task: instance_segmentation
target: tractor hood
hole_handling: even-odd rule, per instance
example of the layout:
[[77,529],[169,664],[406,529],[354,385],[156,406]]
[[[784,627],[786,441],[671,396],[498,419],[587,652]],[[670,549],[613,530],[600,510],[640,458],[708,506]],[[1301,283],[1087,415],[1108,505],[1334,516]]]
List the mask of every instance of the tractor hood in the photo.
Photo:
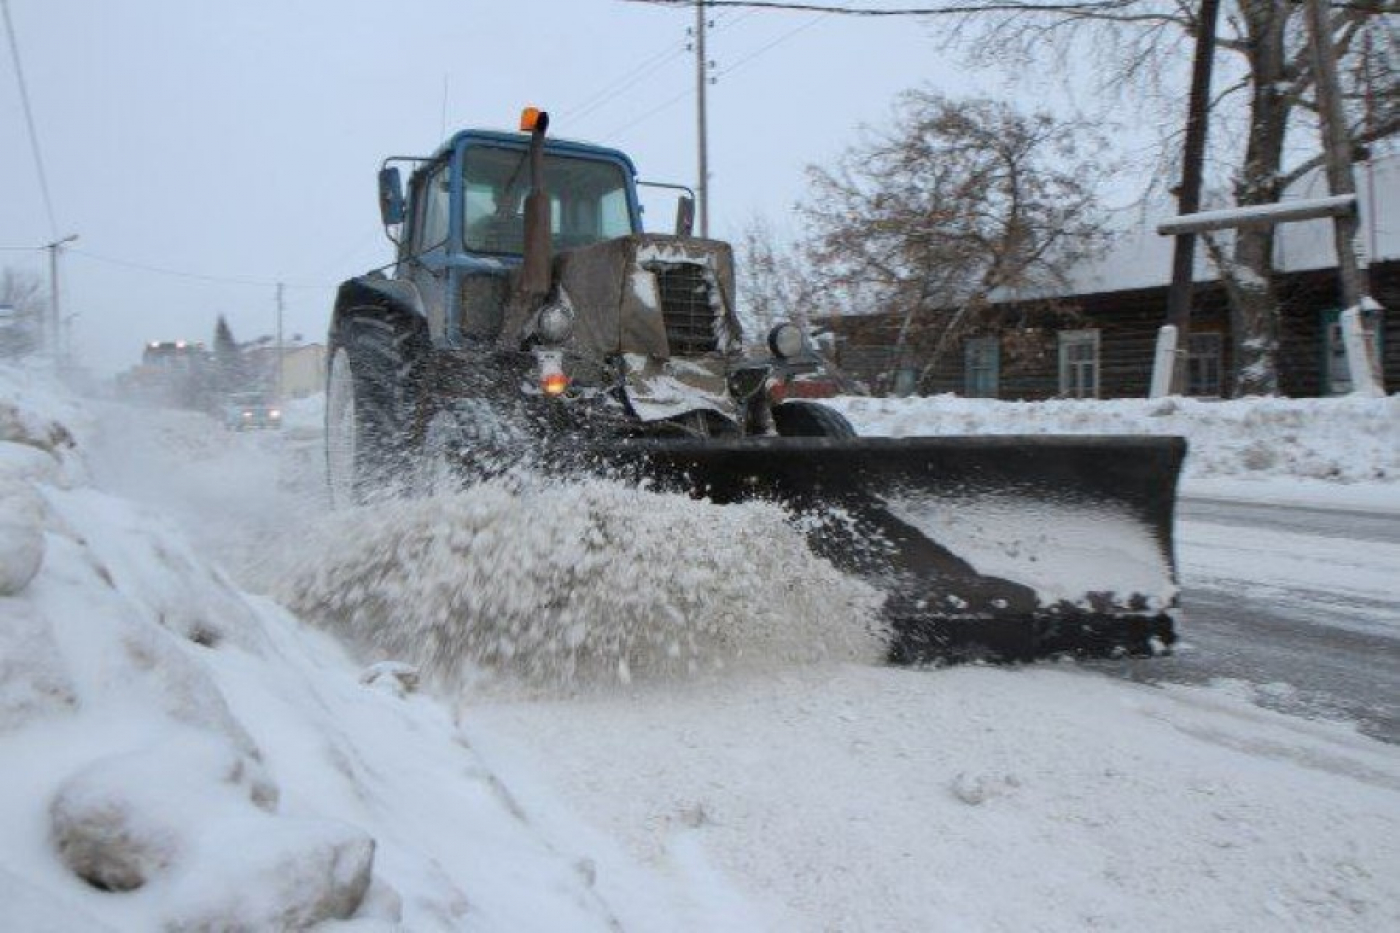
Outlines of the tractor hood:
[[[741,330],[733,306],[734,282],[732,250],[725,242],[642,233],[563,252],[554,258],[552,273],[556,299],[571,306],[575,315],[574,329],[565,350],[591,361],[636,354],[654,360],[711,358],[718,362],[741,351]],[[523,334],[526,320],[508,322],[515,333]]]

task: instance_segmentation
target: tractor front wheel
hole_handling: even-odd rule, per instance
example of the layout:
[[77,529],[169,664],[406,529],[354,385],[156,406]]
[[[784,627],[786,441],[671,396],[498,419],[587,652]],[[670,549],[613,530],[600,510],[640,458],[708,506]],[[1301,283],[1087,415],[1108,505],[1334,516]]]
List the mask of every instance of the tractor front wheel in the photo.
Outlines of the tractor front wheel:
[[421,354],[416,351],[420,337],[414,328],[381,314],[352,313],[342,322],[331,342],[327,381],[326,424],[327,476],[333,508],[360,504],[389,489],[411,453],[412,425],[420,387]]
[[857,437],[856,432],[848,420],[839,412],[823,405],[807,401],[791,401],[774,405],[771,410],[774,426],[780,436],[845,439]]

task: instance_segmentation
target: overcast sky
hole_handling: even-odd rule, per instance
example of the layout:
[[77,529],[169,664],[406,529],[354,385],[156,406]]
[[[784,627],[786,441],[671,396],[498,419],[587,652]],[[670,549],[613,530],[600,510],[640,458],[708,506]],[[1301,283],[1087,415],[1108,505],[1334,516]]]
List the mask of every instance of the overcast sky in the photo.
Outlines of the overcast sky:
[[[374,174],[383,155],[427,153],[444,139],[444,80],[447,133],[467,126],[512,127],[525,103],[550,110],[553,133],[619,146],[632,154],[644,178],[695,184],[694,59],[684,51],[693,11],[608,0],[279,0],[129,0],[9,0],[53,203],[53,226],[42,199],[9,48],[0,55],[0,247],[37,245],[75,232],[82,238],[64,255],[62,295],[78,354],[98,373],[109,374],[137,362],[144,340],[211,340],[217,314],[225,314],[240,341],[274,332],[274,281],[287,282],[285,332],[323,341],[335,284],[391,258],[377,215]],[[732,239],[758,213],[780,225],[803,190],[805,165],[830,162],[851,141],[858,125],[881,120],[900,90],[922,84],[954,94],[1017,95],[995,75],[969,75],[938,44],[928,21],[716,10],[709,45],[718,81],[710,90],[711,234]],[[0,263],[48,272],[43,255],[5,251]]]

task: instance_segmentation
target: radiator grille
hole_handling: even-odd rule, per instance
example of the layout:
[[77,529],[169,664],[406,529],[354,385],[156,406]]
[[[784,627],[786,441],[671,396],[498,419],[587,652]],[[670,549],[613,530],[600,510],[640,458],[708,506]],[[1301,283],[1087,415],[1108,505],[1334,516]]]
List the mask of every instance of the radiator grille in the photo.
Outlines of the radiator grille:
[[703,266],[694,264],[671,264],[653,267],[658,286],[664,323],[670,352],[674,355],[692,355],[715,351],[718,347],[715,324],[716,314],[712,301],[711,284]]

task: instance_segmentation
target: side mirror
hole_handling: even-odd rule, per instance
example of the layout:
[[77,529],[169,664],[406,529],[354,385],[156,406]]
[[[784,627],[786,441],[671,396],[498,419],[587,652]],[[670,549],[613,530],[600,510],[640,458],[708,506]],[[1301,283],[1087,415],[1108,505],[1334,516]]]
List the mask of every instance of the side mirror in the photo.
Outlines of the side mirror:
[[387,226],[404,223],[406,213],[400,170],[394,166],[381,168],[378,174],[379,200],[382,223]]
[[689,237],[693,234],[695,203],[693,197],[683,196],[678,199],[676,208],[675,235],[683,237]]

